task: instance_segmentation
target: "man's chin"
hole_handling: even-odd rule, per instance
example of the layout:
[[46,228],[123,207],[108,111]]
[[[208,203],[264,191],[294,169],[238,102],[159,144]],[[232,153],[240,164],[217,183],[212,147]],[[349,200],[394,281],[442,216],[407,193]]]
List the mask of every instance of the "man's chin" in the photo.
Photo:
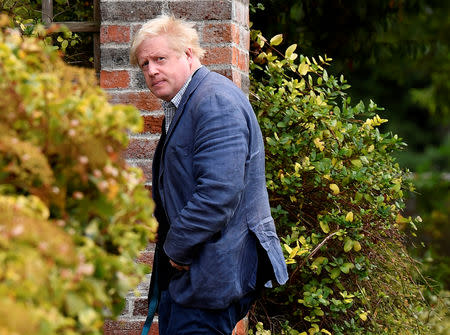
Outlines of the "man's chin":
[[170,101],[170,98],[169,100],[165,100],[167,99],[167,94],[165,94],[165,93],[158,90],[152,90],[150,91],[154,94],[153,95],[160,99],[167,101]]

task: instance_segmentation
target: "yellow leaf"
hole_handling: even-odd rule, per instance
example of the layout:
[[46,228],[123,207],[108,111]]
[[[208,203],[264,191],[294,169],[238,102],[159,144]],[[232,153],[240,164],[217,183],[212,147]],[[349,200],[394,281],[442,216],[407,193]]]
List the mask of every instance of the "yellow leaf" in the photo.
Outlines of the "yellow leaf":
[[359,317],[362,319],[360,320],[366,321],[367,319],[367,312],[366,312],[359,314]]
[[263,47],[265,43],[264,39],[259,36],[258,35],[257,41],[258,45],[262,48]]
[[354,216],[352,211],[351,211],[347,213],[345,220],[349,222],[353,222]]
[[316,147],[321,151],[323,151],[325,147],[323,142],[318,138],[315,138],[313,141]]
[[321,329],[321,332],[329,335],[331,335],[333,334],[328,331],[329,330],[323,329]]
[[285,250],[289,253],[293,252],[292,251],[292,249],[289,245],[285,244],[284,243]]
[[329,233],[330,229],[329,228],[328,223],[320,221],[319,223],[321,228],[322,229],[324,233]]
[[409,220],[401,215],[402,214],[397,214],[396,219],[396,223],[399,224],[404,224],[409,222]]
[[304,62],[303,62],[299,65],[298,70],[298,71],[302,76],[307,74],[309,72],[310,68],[310,66]]
[[293,54],[297,46],[297,44],[292,44],[292,45],[288,47],[285,53],[285,57],[289,59],[290,57],[291,59],[292,54]]
[[307,242],[304,236],[300,236],[299,240],[302,245],[308,244],[307,243]]
[[304,254],[310,252],[306,249],[303,249],[297,252],[297,256],[300,256]]
[[268,55],[264,52],[262,52],[256,57],[255,61],[258,63],[262,63],[263,61],[267,56]]
[[282,34],[278,34],[271,38],[270,43],[270,45],[275,46],[279,45],[282,42],[283,38]]
[[356,241],[353,241],[353,249],[358,252],[359,251],[360,251],[362,247],[361,246],[360,242]]
[[290,253],[289,258],[292,259],[296,256],[299,249],[299,246],[298,246],[293,249],[292,250]]
[[332,193],[336,195],[340,193],[340,191],[339,187],[335,184],[330,184],[329,187],[329,188],[334,192]]

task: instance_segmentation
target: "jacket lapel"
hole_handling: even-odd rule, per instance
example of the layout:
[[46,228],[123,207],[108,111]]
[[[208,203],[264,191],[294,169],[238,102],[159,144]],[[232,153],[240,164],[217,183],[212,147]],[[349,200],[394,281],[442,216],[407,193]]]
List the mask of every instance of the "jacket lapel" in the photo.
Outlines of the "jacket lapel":
[[160,184],[164,169],[164,157],[166,146],[173,132],[177,125],[180,118],[184,111],[187,102],[192,94],[201,82],[206,76],[210,72],[204,65],[195,72],[183,96],[177,109],[170,125],[167,133],[163,141],[163,146],[161,151],[159,171],[159,185]]
[[180,118],[184,111],[184,108],[188,100],[191,95],[195,90],[203,79],[210,71],[204,66],[202,66],[195,72],[182,98],[171,123],[168,130],[166,139],[165,143],[167,143],[170,137]]

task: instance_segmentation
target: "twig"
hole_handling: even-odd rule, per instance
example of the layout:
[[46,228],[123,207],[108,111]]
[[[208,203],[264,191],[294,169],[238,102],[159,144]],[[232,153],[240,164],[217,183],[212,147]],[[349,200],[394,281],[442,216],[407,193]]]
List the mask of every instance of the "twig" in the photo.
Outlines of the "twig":
[[291,281],[297,271],[304,265],[307,260],[312,258],[317,252],[328,240],[339,232],[339,230],[337,230],[326,237],[321,243],[316,246],[313,250],[298,266],[294,271],[291,276]]

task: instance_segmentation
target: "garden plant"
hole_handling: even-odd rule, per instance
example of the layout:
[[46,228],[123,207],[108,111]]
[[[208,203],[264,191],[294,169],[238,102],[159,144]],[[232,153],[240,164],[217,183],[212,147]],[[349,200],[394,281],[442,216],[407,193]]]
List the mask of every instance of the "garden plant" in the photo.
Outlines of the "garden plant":
[[22,36],[18,30],[10,28],[12,21],[5,15],[0,15],[0,297],[0,334],[101,334],[104,319],[116,316],[123,310],[125,295],[141,281],[148,269],[134,260],[155,235],[156,223],[152,217],[153,205],[141,171],[125,164],[122,154],[128,143],[127,131],[138,132],[142,126],[142,121],[137,109],[131,106],[109,105],[106,94],[98,87],[94,72],[66,65],[55,50],[40,38]]
[[277,50],[283,35],[277,35],[269,41],[256,29],[252,34],[252,50],[250,99],[259,120],[266,143],[266,162],[267,182],[272,210],[282,242],[291,277],[287,284],[276,289],[274,293],[266,294],[251,316],[256,323],[255,334],[365,334],[429,334],[426,319],[430,311],[422,295],[422,286],[415,279],[420,278],[415,262],[408,254],[404,245],[407,235],[402,231],[409,227],[414,232],[421,217],[410,218],[404,214],[406,193],[415,191],[407,170],[401,168],[392,156],[407,145],[397,136],[379,130],[388,120],[379,115],[384,111],[372,101],[367,106],[360,102],[355,105],[345,91],[350,87],[344,77],[329,74],[326,69],[331,59],[325,56],[308,58],[296,52],[297,45],[290,45],[283,54]]

